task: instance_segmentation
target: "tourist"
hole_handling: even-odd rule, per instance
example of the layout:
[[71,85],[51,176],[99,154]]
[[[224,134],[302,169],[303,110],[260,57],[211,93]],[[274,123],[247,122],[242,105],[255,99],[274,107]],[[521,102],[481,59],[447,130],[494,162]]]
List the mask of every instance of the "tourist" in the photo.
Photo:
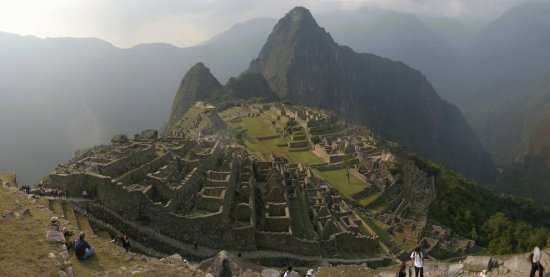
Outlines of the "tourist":
[[398,276],[399,277],[406,277],[406,263],[404,262],[402,262],[399,269]]
[[127,251],[125,252],[129,252],[131,247],[130,244],[130,243],[129,239],[127,235],[124,235],[120,237],[122,244],[123,248]]
[[54,216],[52,217],[51,218],[50,224],[52,228],[50,228],[56,231],[60,231],[60,223],[58,219],[58,217]]
[[62,229],[62,231],[65,237],[69,237],[73,235],[73,231],[69,230],[65,225]]
[[287,270],[284,272],[283,277],[291,277],[292,270],[292,266],[289,266]]
[[81,196],[82,194],[82,198],[86,199],[88,195],[88,194],[86,190],[83,190]]
[[537,245],[530,256],[532,256],[531,261],[532,266],[531,269],[530,273],[530,277],[534,277],[536,271],[539,271],[539,277],[542,277],[544,272],[544,268],[540,262],[542,257],[542,254],[540,249]]
[[89,243],[85,240],[85,236],[86,236],[85,232],[81,232],[79,237],[80,238],[76,240],[75,245],[75,254],[78,259],[83,260],[84,260],[90,257],[95,254],[95,249],[89,245]]
[[314,277],[313,272],[314,272],[313,269],[309,269],[306,274],[305,276],[308,277]]
[[412,253],[410,257],[411,258],[414,265],[415,271],[415,277],[421,276],[419,277],[424,277],[423,272],[423,266],[424,260],[423,253],[421,252],[419,247],[417,247]]

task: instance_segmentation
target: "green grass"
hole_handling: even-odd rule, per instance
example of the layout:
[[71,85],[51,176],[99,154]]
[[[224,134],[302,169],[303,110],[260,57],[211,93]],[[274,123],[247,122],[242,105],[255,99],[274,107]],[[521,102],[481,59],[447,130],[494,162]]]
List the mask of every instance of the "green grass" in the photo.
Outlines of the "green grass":
[[314,171],[315,175],[319,176],[327,182],[349,200],[360,202],[364,199],[354,199],[353,195],[358,193],[365,189],[365,184],[360,180],[351,174],[350,175],[350,181],[348,184],[347,175],[347,168],[337,168],[339,169],[319,170],[315,169]]
[[[382,194],[381,192],[377,192],[370,195],[369,196],[358,201],[357,203],[362,206],[367,206],[369,205],[378,199],[378,197]],[[377,207],[380,209],[384,209],[384,207]],[[383,206],[382,204],[381,206]]]
[[261,159],[268,161],[271,153],[284,157],[295,163],[318,164],[323,163],[322,159],[317,156],[311,151],[308,149],[304,149],[301,151],[293,151],[288,148],[286,142],[278,138],[263,139],[259,140],[258,138],[273,136],[278,135],[272,127],[271,123],[264,119],[260,118],[246,118],[242,118],[240,122],[233,124],[233,128],[239,128],[242,130],[246,130],[243,140],[244,144],[248,148]]

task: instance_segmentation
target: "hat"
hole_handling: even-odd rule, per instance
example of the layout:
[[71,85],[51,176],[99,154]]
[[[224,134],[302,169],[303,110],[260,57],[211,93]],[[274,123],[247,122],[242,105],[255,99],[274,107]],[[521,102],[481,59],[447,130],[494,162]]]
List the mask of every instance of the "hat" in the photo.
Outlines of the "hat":
[[54,216],[52,217],[51,218],[51,223],[53,223],[57,221],[58,221],[58,217]]
[[86,234],[86,233],[82,231],[83,232],[80,232],[79,238],[81,239],[85,238]]

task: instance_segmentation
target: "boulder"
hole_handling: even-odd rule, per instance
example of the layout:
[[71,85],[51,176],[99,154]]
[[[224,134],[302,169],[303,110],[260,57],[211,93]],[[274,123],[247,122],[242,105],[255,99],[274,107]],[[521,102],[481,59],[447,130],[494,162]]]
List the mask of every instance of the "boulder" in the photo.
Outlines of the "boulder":
[[183,257],[182,259],[181,255],[177,254],[174,254],[165,258],[165,261],[173,263],[182,263],[183,261]]
[[2,213],[2,217],[5,218],[11,218],[15,216],[15,213],[12,211],[8,210],[4,210]]
[[65,238],[62,232],[57,231],[53,230],[49,230],[46,235],[46,241],[58,243],[65,243]]
[[280,271],[274,269],[268,268],[261,271],[261,277],[276,277],[280,276]]
[[15,216],[18,217],[27,217],[31,216],[31,214],[29,210],[27,209],[23,209],[15,213]]
[[142,131],[139,137],[139,138],[144,139],[149,139],[153,140],[158,138],[158,131],[153,129],[150,129]]
[[484,270],[490,271],[492,264],[492,257],[488,256],[467,256],[463,263],[464,267],[464,270],[469,271],[480,272]]
[[460,276],[463,274],[463,270],[464,264],[460,263],[453,263],[455,264],[450,264],[448,270],[448,274],[452,276]]
[[509,269],[514,272],[521,273],[525,273],[523,274],[528,275],[531,269],[531,265],[529,261],[527,259],[527,254],[523,255],[516,255],[504,261],[503,265],[504,267]]
[[112,144],[116,144],[127,143],[129,140],[127,136],[123,134],[119,134],[112,137],[111,142]]

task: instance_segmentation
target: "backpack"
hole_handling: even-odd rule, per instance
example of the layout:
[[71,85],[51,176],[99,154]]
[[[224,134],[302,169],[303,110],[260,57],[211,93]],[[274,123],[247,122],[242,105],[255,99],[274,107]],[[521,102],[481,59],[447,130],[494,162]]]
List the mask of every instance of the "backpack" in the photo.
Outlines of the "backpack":
[[528,262],[532,263],[533,262],[533,258],[534,254],[532,251],[528,256],[527,254],[527,258]]

